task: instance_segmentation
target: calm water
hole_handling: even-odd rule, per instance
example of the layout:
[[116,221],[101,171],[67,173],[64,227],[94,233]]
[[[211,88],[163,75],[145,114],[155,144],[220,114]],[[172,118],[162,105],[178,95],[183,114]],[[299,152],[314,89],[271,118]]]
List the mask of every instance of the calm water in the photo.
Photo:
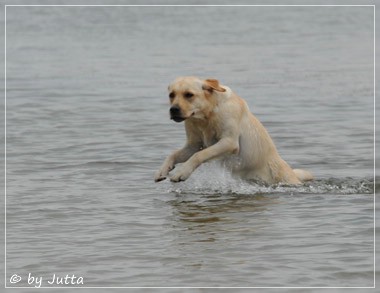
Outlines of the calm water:
[[[7,7],[7,286],[29,286],[27,276],[42,277],[42,286],[55,286],[46,282],[54,275],[83,277],[84,286],[249,286],[373,286],[373,7],[29,7]],[[294,167],[304,168],[313,172],[318,180],[300,187],[256,185],[234,179],[214,162],[201,166],[188,181],[177,184],[167,182],[153,183],[153,174],[171,151],[182,146],[185,138],[183,126],[169,120],[167,86],[175,77],[184,75],[217,78],[247,100],[251,109],[267,128],[283,157]],[[9,280],[14,273],[23,279],[12,285]]]

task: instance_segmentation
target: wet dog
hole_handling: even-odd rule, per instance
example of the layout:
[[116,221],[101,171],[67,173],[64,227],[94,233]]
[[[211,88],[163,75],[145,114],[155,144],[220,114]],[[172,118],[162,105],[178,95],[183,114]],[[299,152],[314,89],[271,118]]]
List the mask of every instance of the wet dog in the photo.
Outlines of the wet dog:
[[155,175],[156,182],[166,179],[172,169],[179,163],[183,163],[174,174],[170,176],[170,181],[177,182],[186,180],[196,168],[206,161],[218,158],[222,158],[230,168],[232,173],[242,178],[255,180],[269,184],[281,183],[292,184],[299,184],[304,181],[314,179],[310,172],[299,169],[292,169],[280,156],[271,138],[265,128],[250,111],[246,102],[226,86],[220,84],[218,80],[212,79],[201,80],[195,77],[179,77],[169,86],[170,112],[170,118],[176,122],[184,121],[187,138],[185,146],[169,155]]

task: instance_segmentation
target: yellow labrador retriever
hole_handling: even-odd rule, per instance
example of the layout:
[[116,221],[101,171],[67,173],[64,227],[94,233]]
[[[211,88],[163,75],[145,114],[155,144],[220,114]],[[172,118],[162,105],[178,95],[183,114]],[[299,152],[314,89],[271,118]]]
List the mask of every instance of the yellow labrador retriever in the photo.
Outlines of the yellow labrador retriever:
[[310,172],[298,169],[293,169],[280,157],[272,140],[267,131],[259,121],[250,111],[245,101],[234,93],[226,86],[222,85],[215,79],[202,80],[195,77],[179,77],[169,86],[170,110],[170,118],[177,122],[185,121],[187,141],[183,148],[174,152],[167,157],[160,169],[156,172],[155,177],[156,182],[166,179],[170,171],[179,163],[183,163],[169,179],[174,182],[185,181],[196,168],[206,161],[222,157],[233,173],[245,179],[257,180],[269,184],[279,183],[294,184],[299,184],[303,181],[314,179]]

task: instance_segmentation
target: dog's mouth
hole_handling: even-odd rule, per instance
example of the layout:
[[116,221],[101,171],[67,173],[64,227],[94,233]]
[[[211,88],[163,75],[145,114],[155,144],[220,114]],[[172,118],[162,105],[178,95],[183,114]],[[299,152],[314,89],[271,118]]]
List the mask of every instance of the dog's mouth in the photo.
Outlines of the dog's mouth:
[[178,116],[173,116],[170,118],[176,122],[181,122],[185,120],[185,118]]
[[179,116],[173,115],[171,115],[170,119],[174,120],[176,122],[181,122],[193,116],[194,116],[195,113],[193,112],[190,116],[186,117]]

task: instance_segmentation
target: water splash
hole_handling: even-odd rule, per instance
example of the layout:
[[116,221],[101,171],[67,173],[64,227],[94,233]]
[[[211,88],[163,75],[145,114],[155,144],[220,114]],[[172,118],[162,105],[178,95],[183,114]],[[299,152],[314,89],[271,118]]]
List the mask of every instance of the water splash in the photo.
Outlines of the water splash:
[[270,194],[361,194],[373,194],[374,190],[374,182],[373,178],[353,178],[349,177],[343,178],[327,178],[319,179],[297,186],[284,184],[266,185],[235,178],[227,170],[212,162],[204,165],[197,169],[187,181],[178,183],[173,183],[167,182],[163,185],[167,192],[181,194],[195,194],[210,195],[217,194],[222,195],[226,194],[247,195]]

